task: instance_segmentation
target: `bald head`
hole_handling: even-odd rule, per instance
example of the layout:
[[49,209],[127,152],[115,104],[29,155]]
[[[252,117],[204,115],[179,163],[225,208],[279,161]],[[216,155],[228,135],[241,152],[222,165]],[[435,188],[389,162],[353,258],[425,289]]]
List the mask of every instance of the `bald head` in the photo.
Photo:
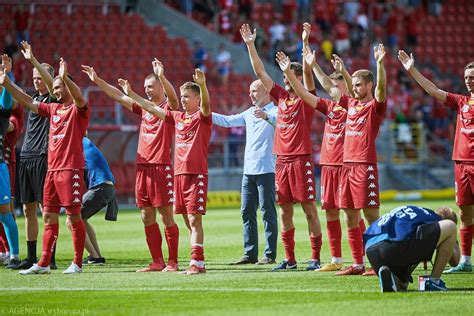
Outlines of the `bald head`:
[[266,90],[261,80],[256,80],[251,83],[249,90],[249,96],[251,99],[253,105],[257,107],[262,108],[267,104],[270,102],[270,98],[269,94]]

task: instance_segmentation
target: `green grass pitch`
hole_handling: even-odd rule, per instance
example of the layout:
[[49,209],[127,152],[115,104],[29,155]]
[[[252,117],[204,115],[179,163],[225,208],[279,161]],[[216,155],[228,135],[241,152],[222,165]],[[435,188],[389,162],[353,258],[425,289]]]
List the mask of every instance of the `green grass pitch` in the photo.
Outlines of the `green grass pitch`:
[[[300,207],[295,209],[296,239],[296,254],[299,265],[297,271],[285,272],[270,272],[270,267],[251,265],[232,267],[228,263],[242,256],[242,227],[239,209],[210,209],[204,219],[205,237],[205,251],[208,273],[204,275],[185,276],[174,273],[134,273],[135,270],[148,264],[150,259],[138,210],[121,211],[118,222],[106,222],[101,212],[91,220],[96,229],[102,252],[108,263],[103,266],[85,266],[84,273],[77,275],[62,275],[62,271],[68,266],[72,258],[71,236],[65,225],[65,217],[61,215],[60,234],[57,250],[58,270],[49,275],[23,276],[0,267],[0,315],[52,314],[59,315],[116,315],[143,314],[258,315],[352,315],[459,314],[472,310],[474,286],[474,273],[443,276],[448,287],[453,290],[446,293],[416,293],[417,284],[410,285],[408,293],[380,293],[377,278],[360,276],[336,277],[329,273],[306,272],[304,262],[310,258],[310,248],[305,219]],[[177,218],[181,235],[179,255],[182,269],[188,265],[190,251],[187,232],[181,218]],[[330,258],[324,212],[319,210],[323,231],[322,261],[327,262]],[[435,208],[445,203],[454,207],[453,201],[417,201],[412,204]],[[21,256],[25,255],[24,219],[19,218]],[[343,224],[343,253],[346,263],[350,264],[350,252]],[[381,205],[383,213],[407,202],[388,202]],[[259,213],[260,255],[263,250],[263,229]],[[278,261],[285,257],[279,238]],[[414,272],[414,277],[424,273],[420,268]],[[167,250],[164,242],[165,257]]]

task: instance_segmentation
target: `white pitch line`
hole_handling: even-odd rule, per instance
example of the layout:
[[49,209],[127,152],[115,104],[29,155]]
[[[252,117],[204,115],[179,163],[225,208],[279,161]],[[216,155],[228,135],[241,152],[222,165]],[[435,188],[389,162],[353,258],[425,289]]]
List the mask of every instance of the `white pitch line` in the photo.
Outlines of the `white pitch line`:
[[72,288],[57,288],[37,287],[33,288],[29,287],[14,287],[12,288],[0,288],[0,291],[28,291],[32,292],[41,291],[114,291],[121,292],[128,291],[126,292],[135,291],[159,291],[166,292],[189,291],[208,291],[231,292],[274,292],[297,293],[317,293],[326,292],[347,293],[349,292],[358,293],[362,292],[369,293],[377,292],[377,290],[363,290],[357,289],[346,291],[348,290],[334,290],[321,288],[309,289],[289,289],[283,290],[279,289],[253,288],[198,288],[195,287],[191,288],[167,288],[149,287],[139,288],[141,287],[133,288],[86,288],[82,287]]

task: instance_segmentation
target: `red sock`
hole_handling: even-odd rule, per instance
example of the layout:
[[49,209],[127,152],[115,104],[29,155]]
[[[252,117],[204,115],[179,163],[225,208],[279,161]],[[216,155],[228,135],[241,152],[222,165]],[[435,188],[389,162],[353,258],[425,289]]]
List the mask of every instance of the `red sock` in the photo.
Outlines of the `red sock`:
[[333,221],[328,221],[327,224],[327,230],[331,255],[332,257],[336,257],[338,258],[342,257],[341,243],[342,235],[340,220],[337,220]]
[[42,256],[39,262],[37,266],[46,267],[50,265],[51,258],[54,247],[58,237],[59,229],[59,224],[45,224],[44,227],[43,239],[42,250]]
[[460,230],[460,238],[461,250],[461,254],[465,256],[471,256],[472,243],[473,233],[473,229],[474,225],[471,225],[467,227],[462,227]]
[[162,247],[162,236],[159,227],[160,226],[156,223],[153,224],[145,227],[146,240],[148,245],[148,247],[154,262],[162,262],[163,260]]
[[7,238],[5,233],[4,228],[2,223],[0,223],[0,252],[3,253],[9,252],[9,247]]
[[200,261],[204,261],[204,249],[202,245],[192,245],[191,249],[192,249],[191,255],[191,259],[193,260]]
[[361,218],[359,222],[359,227],[361,231],[362,235],[366,230],[366,227],[364,219]]
[[322,235],[321,233],[318,237],[310,236],[310,240],[312,251],[312,255],[311,259],[314,260],[320,260],[320,254],[322,242]]
[[74,251],[74,258],[73,262],[77,264],[80,267],[82,267],[83,254],[84,250],[85,243],[86,233],[85,225],[82,219],[71,225],[72,238]]
[[168,250],[169,254],[168,263],[177,263],[178,261],[178,254],[179,234],[179,230],[178,225],[174,224],[176,225],[169,227],[165,228],[165,235],[168,246]]
[[294,251],[295,244],[294,237],[295,232],[295,228],[285,232],[283,231],[281,232],[282,240],[286,255],[286,259],[290,262],[296,262]]
[[355,264],[363,264],[363,252],[364,254],[362,235],[360,230],[360,226],[352,229],[348,229],[348,239],[352,254],[353,258]]

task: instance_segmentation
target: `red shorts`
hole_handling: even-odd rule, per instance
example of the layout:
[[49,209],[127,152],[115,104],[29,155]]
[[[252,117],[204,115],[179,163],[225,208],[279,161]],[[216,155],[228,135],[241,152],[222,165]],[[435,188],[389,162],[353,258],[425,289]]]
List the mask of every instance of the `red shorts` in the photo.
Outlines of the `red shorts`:
[[379,197],[378,168],[376,164],[356,163],[344,163],[341,175],[339,195],[339,208],[349,209],[376,208],[380,206]]
[[471,163],[459,162],[456,161],[454,167],[456,204],[459,206],[470,205],[474,205],[474,195],[473,197],[474,189],[474,164]]
[[175,182],[174,186],[175,198],[174,210],[175,214],[200,214],[204,215],[206,212],[207,199],[208,183],[208,175],[186,174],[175,175]]
[[312,160],[310,155],[303,155],[299,156],[278,156],[276,162],[276,179],[275,184],[277,203],[280,205],[291,203],[299,203],[315,201],[316,197],[314,171]]
[[48,171],[46,177],[44,185],[43,198],[44,205],[46,212],[59,213],[61,207],[65,207],[67,214],[74,215],[80,214],[80,210],[82,202],[82,196],[85,191],[85,186],[83,178],[84,174],[84,169],[74,169],[71,170]]
[[8,167],[10,179],[11,195],[12,199],[15,195],[15,187],[16,169],[16,162],[9,162],[7,165]]
[[135,191],[137,207],[141,208],[146,207],[159,207],[171,205],[173,204],[173,169],[171,165],[142,165],[138,164],[136,172],[136,184]]
[[321,169],[321,184],[320,188],[321,192],[321,199],[322,209],[328,210],[329,209],[339,209],[339,186],[341,179],[342,165],[323,165]]

